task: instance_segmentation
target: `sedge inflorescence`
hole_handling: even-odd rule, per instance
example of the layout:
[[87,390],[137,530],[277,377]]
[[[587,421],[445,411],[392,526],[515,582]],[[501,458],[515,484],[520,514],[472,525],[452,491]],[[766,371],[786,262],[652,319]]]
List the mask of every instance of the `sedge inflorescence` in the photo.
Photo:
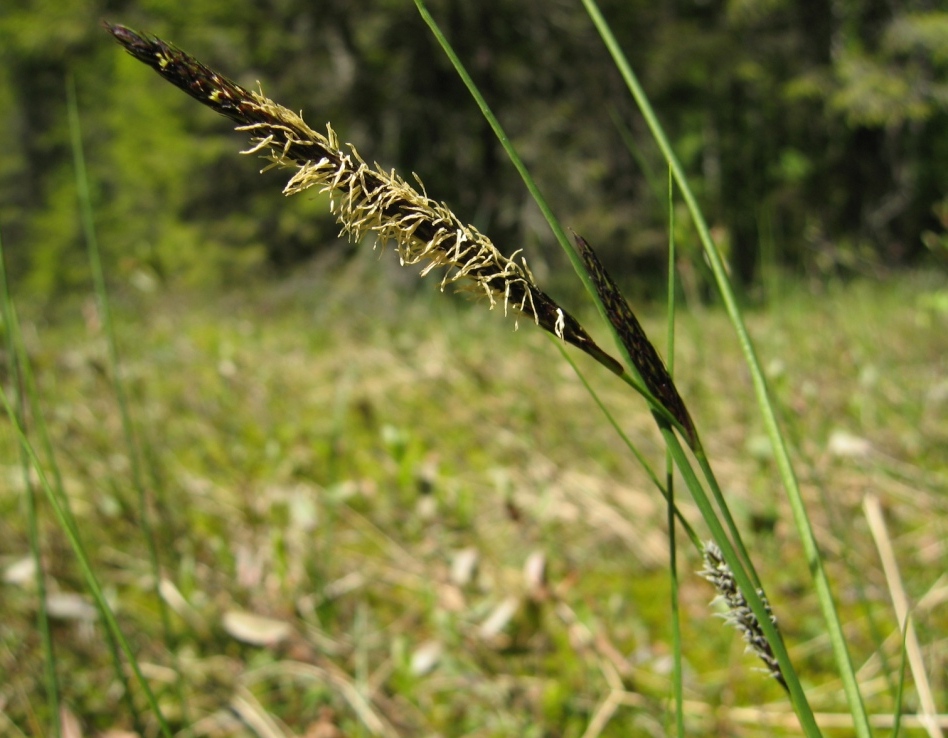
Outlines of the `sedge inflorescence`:
[[[751,609],[737,583],[732,571],[724,559],[721,549],[714,542],[707,542],[703,548],[705,568],[698,573],[713,585],[720,599],[727,609],[724,615],[725,621],[740,632],[749,650],[754,653],[764,662],[767,672],[786,688],[786,683],[779,664],[756,616]],[[759,589],[757,593],[761,599],[772,623],[775,627],[777,622],[764,592]]]
[[[419,192],[394,171],[368,166],[351,144],[346,152],[340,146],[335,131],[327,123],[325,136],[309,129],[299,116],[255,93],[254,97],[275,121],[291,116],[294,126],[285,128],[286,143],[274,148],[273,123],[254,123],[237,128],[254,133],[254,147],[241,153],[250,154],[263,150],[273,166],[294,167],[296,171],[284,189],[284,194],[291,195],[313,187],[331,195],[330,206],[347,238],[358,242],[371,233],[382,246],[393,242],[403,266],[429,262],[422,272],[422,277],[438,267],[447,267],[441,282],[442,288],[463,278],[471,279],[493,306],[501,294],[506,308],[514,295],[517,300],[513,307],[538,319],[531,276],[524,261],[520,264],[500,253],[491,241],[472,226],[463,224],[447,206],[428,197],[418,176]],[[290,147],[315,144],[325,152],[335,154],[307,160],[301,165],[290,153]],[[562,339],[565,326],[565,315],[560,311],[553,331]],[[295,138],[292,131],[304,127],[308,131],[305,141]]]
[[524,261],[504,256],[485,235],[463,222],[444,204],[429,198],[419,180],[420,192],[393,171],[367,165],[352,146],[341,147],[333,129],[327,124],[325,136],[308,127],[300,115],[256,92],[251,92],[159,38],[130,30],[123,26],[106,24],[106,28],[132,56],[155,69],[161,76],[207,106],[237,123],[239,130],[251,133],[254,145],[245,153],[260,153],[270,160],[270,166],[294,168],[295,172],[283,192],[291,195],[314,186],[331,195],[332,208],[344,234],[354,241],[372,233],[381,245],[393,242],[403,265],[430,262],[423,270],[423,275],[438,267],[446,267],[441,286],[467,279],[476,291],[487,296],[492,308],[498,301],[531,318],[540,327],[589,354],[616,374],[624,373],[621,364],[597,346],[576,319],[539,288]]

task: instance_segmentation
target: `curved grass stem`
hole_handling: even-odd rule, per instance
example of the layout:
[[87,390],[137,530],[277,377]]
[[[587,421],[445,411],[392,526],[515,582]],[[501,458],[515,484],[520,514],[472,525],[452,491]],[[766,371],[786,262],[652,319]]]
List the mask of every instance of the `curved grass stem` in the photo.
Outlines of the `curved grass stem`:
[[[714,243],[700,208],[674,152],[638,80],[594,0],[581,0],[604,42],[671,170],[691,215],[713,273],[722,299],[750,371],[758,404],[772,447],[812,577],[852,716],[858,738],[871,738],[871,729],[830,587],[784,439],[780,429],[762,370],[727,275],[722,258]],[[806,724],[811,735],[820,735],[805,700],[798,705],[806,708]]]

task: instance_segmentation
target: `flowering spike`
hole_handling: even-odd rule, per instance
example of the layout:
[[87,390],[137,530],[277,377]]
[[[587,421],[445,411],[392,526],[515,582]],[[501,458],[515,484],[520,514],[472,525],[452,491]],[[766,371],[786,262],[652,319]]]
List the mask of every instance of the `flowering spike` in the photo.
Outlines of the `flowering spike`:
[[486,295],[492,308],[498,301],[532,318],[543,329],[583,350],[616,374],[624,373],[620,363],[600,349],[577,321],[536,285],[522,258],[519,263],[502,255],[488,238],[469,225],[463,224],[446,205],[435,201],[412,187],[394,172],[368,166],[350,144],[345,152],[328,123],[325,136],[311,129],[299,115],[256,92],[249,91],[157,37],[106,23],[105,27],[128,52],[188,94],[238,124],[238,129],[252,134],[252,147],[243,153],[262,153],[272,166],[296,169],[283,192],[288,195],[314,186],[331,195],[331,207],[344,233],[355,242],[371,232],[381,244],[393,242],[403,265],[430,261],[423,274],[438,266],[447,268],[441,287],[464,278],[474,283],[473,289]]
[[[703,549],[705,568],[699,574],[713,585],[720,599],[725,603],[727,611],[724,615],[725,621],[740,631],[749,650],[754,652],[764,663],[768,673],[772,676],[786,689],[788,688],[780,666],[764,633],[757,618],[749,606],[744,595],[737,584],[732,571],[725,561],[719,547],[714,542],[707,542]],[[762,590],[758,590],[758,594],[771,621],[776,629],[777,619],[773,614],[768,600]]]
[[574,233],[574,239],[580,256],[606,311],[607,316],[617,333],[646,386],[651,393],[680,424],[692,449],[697,449],[698,441],[697,433],[686,407],[662,360],[648,338],[628,303],[585,239]]

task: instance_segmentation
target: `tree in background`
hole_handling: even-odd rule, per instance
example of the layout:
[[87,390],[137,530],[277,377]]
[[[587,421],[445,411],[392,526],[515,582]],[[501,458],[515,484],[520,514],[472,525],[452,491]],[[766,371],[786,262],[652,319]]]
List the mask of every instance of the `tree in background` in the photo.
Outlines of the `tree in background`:
[[[0,223],[16,274],[28,275],[31,288],[52,295],[85,279],[65,114],[66,75],[74,77],[96,198],[96,216],[113,275],[146,272],[157,278],[209,282],[229,280],[264,262],[278,270],[299,263],[334,241],[335,227],[318,202],[276,202],[273,178],[259,177],[252,162],[232,156],[241,143],[222,123],[150,78],[115,49],[98,26],[103,17],[163,35],[252,87],[259,78],[268,94],[301,109],[314,128],[330,119],[343,137],[384,165],[419,173],[431,195],[445,200],[509,252],[524,246],[536,269],[560,258],[544,229],[490,131],[409,3],[392,0],[287,0],[237,4],[206,0],[187,3],[61,0],[53,10],[9,1],[0,10],[0,119]],[[754,0],[702,3],[625,1],[602,4],[674,140],[742,283],[752,285],[760,265],[762,238],[771,239],[774,258],[789,267],[820,271],[870,263],[907,264],[923,254],[922,231],[941,229],[932,209],[948,195],[948,14],[922,2],[894,6],[872,0],[845,3]],[[664,175],[657,152],[635,147],[643,127],[579,2],[484,0],[475,4],[446,0],[431,5],[560,215],[599,246],[611,267],[652,280],[664,247]]]

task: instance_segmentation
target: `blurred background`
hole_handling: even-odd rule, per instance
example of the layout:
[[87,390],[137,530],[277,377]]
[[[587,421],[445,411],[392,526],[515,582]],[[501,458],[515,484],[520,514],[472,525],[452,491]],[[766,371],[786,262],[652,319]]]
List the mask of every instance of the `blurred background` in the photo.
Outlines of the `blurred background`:
[[[305,195],[289,205],[278,198],[284,174],[259,175],[257,162],[234,155],[247,139],[122,52],[98,24],[103,19],[157,34],[247,87],[255,87],[303,116],[317,130],[330,120],[342,140],[354,143],[366,160],[421,176],[429,194],[490,235],[507,255],[523,247],[542,282],[563,260],[512,166],[410,2],[389,0],[264,0],[249,2],[138,0],[5,0],[0,9],[0,224],[15,282],[46,298],[87,283],[66,116],[66,78],[75,79],[98,228],[111,278],[211,285],[262,274],[281,275],[328,249],[340,249],[326,203]],[[944,257],[948,204],[948,13],[936,2],[733,0],[727,2],[607,0],[601,6],[668,131],[738,283],[750,288],[771,265],[815,277],[915,265],[933,249]],[[483,0],[473,3],[432,0],[433,11],[564,223],[586,236],[612,267],[658,285],[667,240],[666,169],[581,3],[556,0]],[[700,283],[702,264],[682,212],[683,281]]]

